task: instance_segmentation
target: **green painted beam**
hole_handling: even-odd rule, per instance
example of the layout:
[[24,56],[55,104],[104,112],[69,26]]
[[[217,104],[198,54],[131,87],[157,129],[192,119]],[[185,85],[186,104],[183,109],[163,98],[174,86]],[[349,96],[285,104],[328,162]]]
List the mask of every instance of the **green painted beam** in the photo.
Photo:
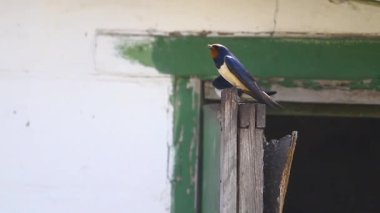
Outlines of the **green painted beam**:
[[187,78],[175,78],[173,99],[174,113],[174,137],[173,139],[175,155],[174,160],[174,171],[172,183],[172,200],[171,213],[195,213],[197,208],[196,203],[197,173],[198,175],[197,164],[199,143],[200,113],[201,97],[199,93],[200,89],[200,83]]
[[226,45],[243,62],[253,75],[270,84],[274,81],[283,85],[291,87],[299,86],[313,88],[319,88],[312,80],[316,79],[335,80],[348,80],[351,89],[380,89],[380,38],[288,38],[266,37],[198,37],[194,36],[174,37],[168,37],[158,36],[150,43],[131,45],[120,45],[119,48],[124,58],[134,60],[145,65],[154,67],[163,73],[179,76],[196,76],[203,79],[210,79],[218,74],[213,64],[207,47],[207,43],[220,43]]

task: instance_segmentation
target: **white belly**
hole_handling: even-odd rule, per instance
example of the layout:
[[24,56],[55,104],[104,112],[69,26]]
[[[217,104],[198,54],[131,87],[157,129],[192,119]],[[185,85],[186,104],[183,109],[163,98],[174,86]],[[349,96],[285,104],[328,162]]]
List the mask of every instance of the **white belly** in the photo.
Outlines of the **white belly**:
[[233,86],[245,91],[249,91],[247,87],[243,85],[237,77],[231,73],[227,66],[226,66],[224,62],[221,67],[218,70],[219,74]]

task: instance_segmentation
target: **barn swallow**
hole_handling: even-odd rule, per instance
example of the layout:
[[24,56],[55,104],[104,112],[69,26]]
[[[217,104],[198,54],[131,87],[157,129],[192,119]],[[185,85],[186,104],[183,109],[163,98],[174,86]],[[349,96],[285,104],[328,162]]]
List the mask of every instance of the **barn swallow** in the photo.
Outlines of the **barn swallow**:
[[213,81],[213,85],[218,89],[222,89],[232,87],[236,87],[239,91],[249,95],[259,102],[267,105],[273,108],[281,108],[281,105],[274,101],[270,96],[276,92],[270,91],[267,92],[260,88],[254,78],[247,70],[244,66],[230,50],[226,47],[220,44],[213,44],[208,46],[211,52],[211,55],[220,75]]

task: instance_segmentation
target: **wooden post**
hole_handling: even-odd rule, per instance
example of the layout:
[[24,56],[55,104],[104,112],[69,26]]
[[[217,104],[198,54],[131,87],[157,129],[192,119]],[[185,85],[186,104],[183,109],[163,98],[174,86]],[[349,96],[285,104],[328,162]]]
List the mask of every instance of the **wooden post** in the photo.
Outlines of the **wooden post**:
[[264,131],[265,125],[265,105],[256,103],[251,103],[239,104],[239,100],[236,88],[222,90],[221,109],[221,122],[222,130],[220,150],[220,213],[281,213],[283,206],[290,173],[290,169],[296,142],[296,132],[291,136],[286,136],[278,141],[265,142]]
[[264,153],[263,146],[263,127],[257,128],[257,123],[262,124],[261,118],[265,118],[265,111],[263,116],[258,116],[257,113],[261,111],[256,108],[262,104],[242,104],[239,108],[239,119],[240,117],[238,148],[238,171],[239,169],[238,177],[239,193],[238,195],[239,213],[263,213],[263,189],[264,185],[263,164],[263,157]]
[[220,151],[220,213],[237,213],[237,132],[238,110],[238,100],[237,89],[232,88],[230,89],[223,90],[222,95],[221,113],[222,117],[222,131]]

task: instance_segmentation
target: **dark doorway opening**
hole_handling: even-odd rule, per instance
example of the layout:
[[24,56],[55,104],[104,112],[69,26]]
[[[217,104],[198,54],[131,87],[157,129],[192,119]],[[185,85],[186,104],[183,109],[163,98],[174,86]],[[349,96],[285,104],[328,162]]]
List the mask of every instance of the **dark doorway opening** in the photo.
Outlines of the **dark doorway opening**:
[[299,135],[284,209],[284,213],[380,213],[380,119],[366,118],[313,117],[301,116],[267,116],[267,123],[266,134],[267,138],[278,138],[294,130],[299,131]]

